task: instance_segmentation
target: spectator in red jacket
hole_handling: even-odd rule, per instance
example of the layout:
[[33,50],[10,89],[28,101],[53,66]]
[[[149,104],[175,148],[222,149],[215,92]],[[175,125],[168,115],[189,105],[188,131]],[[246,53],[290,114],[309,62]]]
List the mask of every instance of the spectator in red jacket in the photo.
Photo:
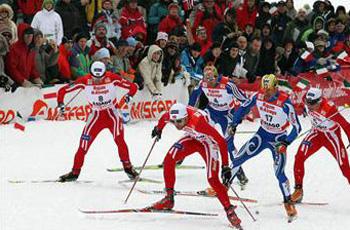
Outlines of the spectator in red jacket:
[[256,0],[244,0],[244,2],[242,6],[237,9],[237,23],[240,29],[243,31],[247,24],[255,25],[258,11],[256,3]]
[[121,36],[121,38],[125,40],[129,37],[133,35],[133,32],[136,27],[141,27],[139,30],[147,31],[144,17],[138,8],[137,0],[126,0],[126,5],[122,8],[121,15],[119,22],[122,27]]
[[213,42],[209,41],[207,33],[206,28],[202,26],[201,26],[197,28],[196,33],[195,41],[199,43],[201,47],[201,50],[200,55],[203,57],[205,54],[210,48]]
[[18,41],[12,45],[6,59],[6,66],[7,72],[16,83],[21,86],[26,87],[32,87],[34,82],[35,85],[40,82],[40,77],[39,73],[36,69],[35,64],[35,53],[32,49],[33,45],[34,30],[31,26],[25,23],[18,24]]
[[73,40],[68,39],[67,37],[63,37],[61,45],[60,44],[59,48],[58,67],[60,76],[63,81],[66,81],[71,80],[71,71],[69,62],[69,58],[72,52],[71,52],[73,44]]
[[89,47],[90,48],[89,55],[91,58],[100,48],[104,48],[103,47],[108,49],[111,55],[115,54],[116,50],[115,46],[114,45],[107,37],[107,28],[105,23],[101,22],[95,25],[94,32],[94,36],[89,40],[87,44]]
[[179,15],[180,6],[176,3],[170,3],[168,7],[168,15],[160,22],[159,27],[159,31],[168,33],[174,29],[174,28],[179,27],[182,25],[182,21]]
[[192,31],[195,32],[199,26],[201,26],[205,27],[208,38],[209,41],[213,41],[212,40],[211,36],[215,26],[216,26],[221,22],[223,21],[223,13],[222,13],[220,8],[216,5],[214,0],[203,0],[203,5],[204,9],[203,10],[199,10],[196,14],[193,26]]
[[17,18],[21,21],[22,20],[26,23],[31,24],[32,21],[35,14],[42,9],[43,0],[17,0],[18,10],[17,14]]

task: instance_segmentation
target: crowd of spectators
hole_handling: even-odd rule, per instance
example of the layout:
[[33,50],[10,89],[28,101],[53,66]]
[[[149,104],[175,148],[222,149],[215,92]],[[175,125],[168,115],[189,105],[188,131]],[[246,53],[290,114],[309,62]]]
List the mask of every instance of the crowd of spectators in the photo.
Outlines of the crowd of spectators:
[[339,69],[335,60],[343,51],[350,52],[350,14],[343,6],[333,7],[330,0],[316,0],[311,7],[306,4],[303,8],[295,9],[293,0],[288,0],[271,3],[259,0],[115,0],[0,0],[0,86],[12,91],[18,87],[39,87],[52,84],[70,82],[89,73],[89,65],[94,60],[103,61],[109,70],[130,81],[136,82],[140,89],[145,88],[156,98],[162,97],[162,88],[179,80],[191,90],[203,76],[203,68],[207,65],[214,65],[220,74],[232,78],[237,84],[243,80],[253,83],[258,76],[272,73],[282,75],[295,76],[302,72],[315,71],[321,68],[326,68],[330,70]]

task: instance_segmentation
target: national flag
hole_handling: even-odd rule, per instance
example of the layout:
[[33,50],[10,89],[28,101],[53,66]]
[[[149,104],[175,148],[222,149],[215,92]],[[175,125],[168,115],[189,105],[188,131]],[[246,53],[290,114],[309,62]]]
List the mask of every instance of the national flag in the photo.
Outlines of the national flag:
[[300,78],[299,82],[296,84],[296,88],[297,87],[301,89],[303,89],[307,88],[307,86],[311,83],[309,81],[303,78]]
[[293,90],[288,81],[286,80],[280,79],[278,82],[279,88],[280,90],[285,92],[289,94],[290,94]]
[[310,62],[314,57],[313,57],[312,53],[308,52],[310,51],[305,50],[301,55],[300,57],[306,62]]
[[337,62],[341,61],[344,62],[350,63],[350,58],[347,52],[346,51],[342,51],[344,52],[339,53],[337,57],[336,58]]
[[317,69],[316,70],[316,74],[320,77],[327,77],[329,74],[329,72],[327,68],[325,67],[321,67]]

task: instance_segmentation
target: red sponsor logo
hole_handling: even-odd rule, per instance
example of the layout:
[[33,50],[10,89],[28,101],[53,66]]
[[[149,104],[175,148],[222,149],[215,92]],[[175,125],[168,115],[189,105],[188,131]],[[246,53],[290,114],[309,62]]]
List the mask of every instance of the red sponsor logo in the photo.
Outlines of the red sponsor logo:
[[7,124],[11,122],[15,117],[16,116],[16,112],[14,110],[10,109],[5,111],[4,110],[0,110],[0,124]]
[[161,113],[165,111],[169,111],[170,107],[175,103],[176,103],[176,100],[163,100],[159,101],[144,101],[136,103],[133,103],[130,110],[130,115],[132,120],[153,119],[158,118]]
[[[34,103],[32,112],[30,116],[33,117],[40,117],[49,120],[55,120],[62,119],[59,115],[58,109],[55,107],[56,108],[49,107],[49,105],[45,102],[41,100],[38,100]],[[64,116],[64,120],[81,120],[86,121],[88,116],[91,112],[91,106],[89,105],[79,105],[81,106],[66,107],[65,110]]]

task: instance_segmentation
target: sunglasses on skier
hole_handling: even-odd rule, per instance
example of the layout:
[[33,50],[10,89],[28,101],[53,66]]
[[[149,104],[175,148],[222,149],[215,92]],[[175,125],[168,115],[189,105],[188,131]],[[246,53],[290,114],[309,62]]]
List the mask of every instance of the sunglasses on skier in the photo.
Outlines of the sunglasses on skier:
[[184,122],[185,118],[181,118],[183,119],[171,120],[170,121],[171,123],[176,124],[180,124]]

